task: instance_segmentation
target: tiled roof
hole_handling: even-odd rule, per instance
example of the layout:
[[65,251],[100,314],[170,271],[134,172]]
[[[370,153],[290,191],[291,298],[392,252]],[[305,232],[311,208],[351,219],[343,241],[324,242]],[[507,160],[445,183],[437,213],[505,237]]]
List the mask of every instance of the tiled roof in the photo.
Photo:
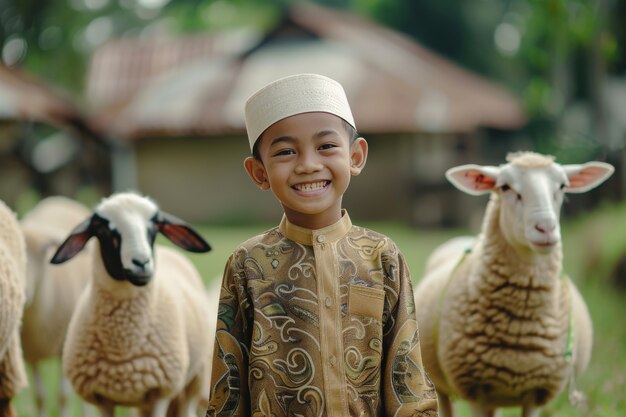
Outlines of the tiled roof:
[[73,120],[82,117],[70,97],[63,92],[17,69],[7,67],[0,62],[0,120],[24,120],[35,121],[55,125],[64,125],[69,123]]
[[463,69],[423,47],[408,37],[355,15],[307,3],[300,3],[290,8],[285,20],[262,40],[252,37],[232,38],[228,35],[197,35],[193,37],[165,39],[121,39],[105,45],[94,54],[88,79],[88,99],[100,109],[98,120],[104,126],[108,126],[118,137],[132,139],[154,136],[217,135],[244,132],[243,109],[245,99],[263,85],[281,76],[302,72],[317,72],[334,78],[344,84],[360,133],[444,132],[469,132],[481,127],[513,129],[525,124],[525,116],[518,100],[508,91],[481,77]]

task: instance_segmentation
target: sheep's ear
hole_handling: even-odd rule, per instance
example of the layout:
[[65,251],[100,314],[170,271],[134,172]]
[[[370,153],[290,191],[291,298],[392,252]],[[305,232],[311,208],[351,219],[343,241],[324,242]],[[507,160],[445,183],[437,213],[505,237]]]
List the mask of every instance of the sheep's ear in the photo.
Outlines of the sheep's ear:
[[584,193],[598,186],[610,177],[614,171],[614,167],[608,163],[593,161],[584,164],[576,165],[564,165],[563,167],[569,180],[569,184],[565,189],[566,192],[571,193]]
[[495,189],[498,175],[500,171],[499,167],[491,166],[483,166],[471,164],[451,168],[446,171],[445,176],[455,187],[464,192],[471,195],[480,195],[488,193]]
[[173,243],[178,246],[188,251],[200,253],[210,251],[211,247],[202,236],[182,220],[166,212],[160,211],[156,217],[156,223],[159,231]]
[[70,259],[80,252],[85,246],[88,240],[93,236],[94,236],[92,224],[94,217],[92,216],[77,226],[75,228],[68,237],[58,248],[50,261],[53,264],[60,264]]

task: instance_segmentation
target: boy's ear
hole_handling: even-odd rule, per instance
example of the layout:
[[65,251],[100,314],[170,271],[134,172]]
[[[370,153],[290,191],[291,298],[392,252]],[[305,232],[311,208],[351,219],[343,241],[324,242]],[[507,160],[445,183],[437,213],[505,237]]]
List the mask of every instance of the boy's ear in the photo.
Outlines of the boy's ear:
[[244,159],[244,167],[247,173],[253,182],[263,190],[266,190],[270,188],[265,169],[261,161],[251,156]]
[[368,151],[368,143],[363,137],[359,137],[352,143],[350,159],[351,164],[350,171],[352,176],[356,176],[360,174],[365,165],[367,157]]

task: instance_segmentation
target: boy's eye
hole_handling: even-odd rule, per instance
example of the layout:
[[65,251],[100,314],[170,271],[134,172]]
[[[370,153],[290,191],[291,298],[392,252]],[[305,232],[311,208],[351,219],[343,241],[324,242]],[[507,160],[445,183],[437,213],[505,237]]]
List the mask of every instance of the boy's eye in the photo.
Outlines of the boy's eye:
[[295,153],[294,150],[290,149],[283,149],[278,151],[273,155],[276,156],[280,156],[291,155]]
[[336,145],[332,143],[327,143],[322,145],[318,148],[321,150],[325,150],[330,149],[336,147]]

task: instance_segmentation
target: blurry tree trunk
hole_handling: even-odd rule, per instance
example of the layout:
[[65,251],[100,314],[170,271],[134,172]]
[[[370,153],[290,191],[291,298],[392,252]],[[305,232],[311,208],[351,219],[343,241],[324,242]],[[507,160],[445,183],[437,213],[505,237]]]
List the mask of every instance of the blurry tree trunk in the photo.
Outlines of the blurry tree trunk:
[[605,150],[609,150],[612,141],[609,135],[606,107],[606,101],[604,96],[604,92],[606,77],[606,63],[602,51],[602,39],[604,26],[600,23],[606,21],[607,5],[606,0],[597,0],[596,5],[596,17],[598,20],[595,25],[594,33],[589,48],[589,84],[591,109],[594,122],[593,126],[595,139],[602,145]]
[[605,95],[607,72],[607,65],[603,50],[603,33],[606,27],[605,23],[608,19],[608,5],[606,0],[596,0],[596,16],[598,20],[595,25],[595,29],[588,53],[589,57],[589,84],[591,109],[594,122],[593,127],[593,135],[606,153],[616,155],[617,170],[616,175],[620,175],[619,182],[620,186],[618,199],[626,196],[626,150],[625,139],[622,132],[619,132],[619,137],[611,137],[612,132],[609,126],[610,122],[607,110],[607,101]]
[[556,13],[553,31],[549,47],[551,51],[550,83],[553,90],[551,99],[550,108],[554,115],[554,124],[556,137],[558,141],[564,131],[563,120],[563,116],[566,109],[571,100],[572,92],[572,65],[569,52],[570,46],[568,41],[567,14],[566,10],[562,10]]

